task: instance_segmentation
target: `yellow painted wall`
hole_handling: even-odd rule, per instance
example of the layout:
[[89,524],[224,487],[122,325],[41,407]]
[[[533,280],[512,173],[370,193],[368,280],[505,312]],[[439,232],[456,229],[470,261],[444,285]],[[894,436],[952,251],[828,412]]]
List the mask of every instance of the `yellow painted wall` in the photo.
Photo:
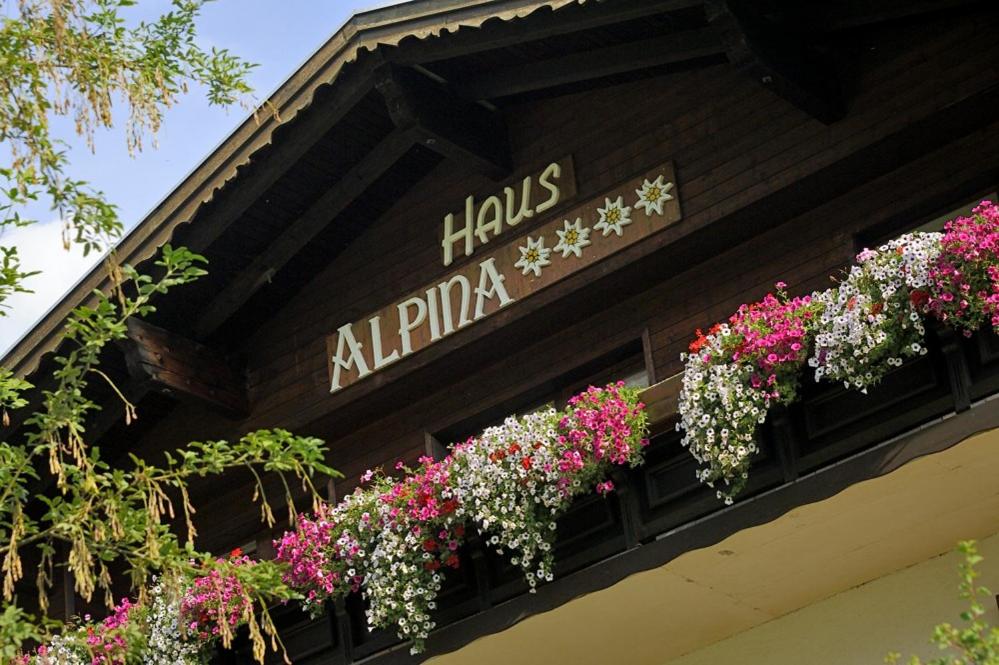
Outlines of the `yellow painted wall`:
[[[944,621],[960,624],[958,613],[967,605],[957,598],[957,566],[961,557],[955,553],[936,557],[842,593],[679,658],[669,661],[669,665],[843,665],[880,664],[888,651],[898,651],[907,657],[913,653],[926,658],[940,655],[929,639],[934,626]],[[999,593],[999,534],[980,542],[979,548],[986,560],[980,567],[983,574],[980,582]],[[999,614],[994,597],[987,605],[991,623],[999,626]]]
[[999,524],[999,429],[980,433],[942,452],[919,458],[886,475],[851,486],[833,497],[797,508],[768,523],[737,532],[713,546],[687,552],[659,568],[637,573],[606,589],[581,596],[549,612],[528,616],[506,630],[480,637],[459,650],[430,659],[436,665],[601,665],[621,662],[630,665],[701,664],[748,665],[880,663],[887,650],[918,650],[925,645],[933,625],[943,620],[957,621],[956,558],[945,556],[959,539],[976,538],[985,543],[989,583],[999,592]]

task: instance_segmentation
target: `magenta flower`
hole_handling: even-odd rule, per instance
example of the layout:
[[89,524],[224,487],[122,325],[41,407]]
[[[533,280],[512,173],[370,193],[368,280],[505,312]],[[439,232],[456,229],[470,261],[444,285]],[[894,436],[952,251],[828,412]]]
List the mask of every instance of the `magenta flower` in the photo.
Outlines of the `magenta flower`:
[[[181,615],[189,631],[203,640],[210,640],[243,623],[253,610],[250,592],[233,572],[227,572],[222,568],[212,568],[206,575],[196,578],[181,600],[180,609]],[[236,550],[229,559],[219,558],[218,563],[234,566],[252,566],[256,563]]]
[[989,201],[984,201],[974,209],[971,217],[960,217],[946,223],[940,256],[930,270],[930,291],[925,307],[930,314],[970,334],[988,322],[999,329],[999,206]]

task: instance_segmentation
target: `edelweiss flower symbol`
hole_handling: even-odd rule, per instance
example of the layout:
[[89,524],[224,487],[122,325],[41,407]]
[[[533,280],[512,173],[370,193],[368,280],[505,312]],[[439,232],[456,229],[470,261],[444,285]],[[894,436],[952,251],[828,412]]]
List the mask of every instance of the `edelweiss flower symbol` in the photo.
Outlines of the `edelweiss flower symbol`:
[[650,182],[647,178],[640,189],[635,190],[640,200],[635,205],[636,208],[645,208],[646,216],[651,216],[653,212],[659,215],[663,215],[663,206],[665,202],[673,199],[673,197],[669,192],[673,187],[673,182],[664,182],[664,177],[661,173],[656,179]]
[[582,226],[582,219],[578,217],[571,224],[568,220],[564,220],[564,229],[555,231],[559,239],[558,243],[554,246],[554,251],[561,252],[562,258],[566,258],[571,254],[575,255],[578,259],[582,257],[582,248],[590,245],[591,241],[589,240],[590,228]]
[[632,220],[630,218],[631,207],[623,205],[623,196],[619,196],[614,202],[605,197],[605,206],[598,209],[600,220],[594,225],[594,229],[601,230],[604,237],[608,236],[612,232],[616,233],[619,237],[623,235],[623,227],[630,224]]
[[544,246],[544,236],[539,236],[536,240],[528,236],[526,246],[517,247],[522,257],[513,265],[522,270],[523,275],[533,272],[536,276],[540,277],[543,266],[547,266],[551,263],[549,258],[552,250]]

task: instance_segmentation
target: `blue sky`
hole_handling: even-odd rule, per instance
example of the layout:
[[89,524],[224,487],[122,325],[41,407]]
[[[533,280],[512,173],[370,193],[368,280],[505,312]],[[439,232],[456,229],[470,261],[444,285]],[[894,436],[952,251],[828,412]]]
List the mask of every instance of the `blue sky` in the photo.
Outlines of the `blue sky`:
[[[123,132],[113,131],[98,134],[94,154],[68,130],[59,134],[70,143],[71,175],[89,181],[119,207],[122,221],[128,229],[135,225],[222,141],[248,114],[239,106],[227,110],[211,107],[194,92],[168,111],[155,149],[148,145],[145,151],[132,158],[127,153]],[[371,0],[217,0],[206,6],[199,29],[203,45],[228,49],[247,60],[260,64],[250,76],[256,97],[263,99],[287,78],[355,12],[399,2]],[[7,317],[0,318],[0,355],[6,350],[74,284],[93,263],[94,257],[84,258],[78,251],[64,252],[59,241],[61,225],[55,213],[43,210],[30,212],[40,223],[30,227],[6,231],[0,237],[0,244],[17,246],[25,268],[43,271],[28,284],[36,293],[17,295],[6,302],[12,307]],[[168,0],[141,0],[137,13],[148,18],[169,8]]]

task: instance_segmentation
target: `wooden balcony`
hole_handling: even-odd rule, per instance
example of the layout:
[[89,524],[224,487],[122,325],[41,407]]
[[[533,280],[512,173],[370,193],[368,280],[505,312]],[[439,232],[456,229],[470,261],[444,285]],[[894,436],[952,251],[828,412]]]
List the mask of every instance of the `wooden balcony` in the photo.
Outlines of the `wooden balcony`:
[[[799,506],[831,497],[856,483],[887,474],[917,457],[942,451],[983,430],[999,427],[999,412],[993,398],[999,391],[999,337],[991,332],[965,338],[940,330],[929,333],[930,354],[903,364],[867,395],[806,379],[800,403],[773,412],[760,432],[761,451],[753,466],[748,487],[733,506],[726,506],[695,479],[696,464],[675,430],[679,375],[645,390],[653,434],[644,467],[620,473],[614,478],[618,491],[606,499],[594,495],[581,498],[560,521],[556,555],[556,580],[530,595],[518,569],[483,546],[474,536],[462,550],[462,567],[449,576],[438,603],[437,628],[428,641],[427,653],[416,659],[389,631],[367,632],[362,599],[356,595],[336,604],[325,617],[313,620],[293,606],[275,612],[290,657],[296,664],[417,662],[429,656],[458,649],[475,638],[506,629],[527,616],[552,609],[583,594],[605,589],[635,573],[659,567],[688,551],[712,545],[741,530],[766,523]],[[220,662],[244,662],[238,653],[220,656]]]

